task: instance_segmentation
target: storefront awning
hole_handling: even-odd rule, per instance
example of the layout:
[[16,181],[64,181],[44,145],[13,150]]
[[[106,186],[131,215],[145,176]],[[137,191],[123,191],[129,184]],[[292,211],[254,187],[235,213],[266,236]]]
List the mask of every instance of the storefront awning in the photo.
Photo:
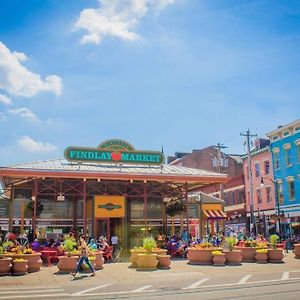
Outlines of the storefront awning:
[[203,210],[204,215],[209,219],[223,219],[227,218],[226,214],[221,210]]

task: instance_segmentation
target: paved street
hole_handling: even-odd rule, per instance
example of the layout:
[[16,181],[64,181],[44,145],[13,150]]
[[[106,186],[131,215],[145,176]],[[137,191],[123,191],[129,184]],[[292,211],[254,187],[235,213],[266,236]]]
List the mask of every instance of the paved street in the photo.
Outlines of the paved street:
[[300,299],[300,260],[295,260],[291,253],[285,257],[285,264],[274,264],[262,265],[245,263],[241,266],[229,266],[221,267],[188,265],[186,260],[180,260],[172,262],[172,270],[160,270],[153,272],[140,272],[128,267],[130,263],[105,264],[103,270],[98,271],[96,277],[91,277],[87,274],[82,274],[74,280],[69,274],[59,275],[55,266],[49,268],[45,267],[39,272],[18,277],[8,276],[0,277],[0,299],[54,298],[59,299],[71,297],[86,299],[102,299],[121,298],[156,299],[160,298],[167,299],[176,298],[193,299],[201,295],[201,299],[250,299],[254,298],[263,299],[279,299],[281,294],[285,292],[285,298],[292,299]]

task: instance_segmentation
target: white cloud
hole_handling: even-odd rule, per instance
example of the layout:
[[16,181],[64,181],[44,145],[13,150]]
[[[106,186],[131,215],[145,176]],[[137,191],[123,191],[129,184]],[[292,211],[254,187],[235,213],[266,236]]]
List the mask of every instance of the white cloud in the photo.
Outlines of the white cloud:
[[20,63],[26,61],[27,57],[24,53],[18,52],[11,52],[0,40],[0,89],[4,90],[8,93],[18,96],[31,97],[35,96],[39,92],[44,91],[51,92],[57,95],[61,95],[62,85],[62,81],[60,77],[55,75],[50,75],[46,76],[44,80],[41,77],[41,75],[34,73],[30,71],[24,66]]
[[11,105],[12,103],[12,102],[11,98],[5,95],[0,94],[0,103],[7,105]]
[[30,109],[26,108],[15,108],[17,109],[12,109],[8,110],[8,112],[14,115],[17,115],[29,122],[38,122],[40,121],[36,114],[33,113]]
[[23,136],[18,142],[26,151],[33,152],[51,152],[57,149],[57,147],[49,143],[44,143],[36,141],[34,141],[31,137],[27,136]]
[[76,22],[74,28],[76,30],[84,30],[88,32],[82,36],[81,42],[83,44],[92,43],[99,44],[105,36],[113,36],[126,41],[130,41],[137,40],[140,36],[132,30],[136,27],[142,17],[148,13],[151,9],[157,12],[162,10],[167,6],[174,3],[176,0],[125,0],[121,1],[117,0],[98,0],[99,4],[99,8],[95,9],[89,8],[82,10],[79,17]]

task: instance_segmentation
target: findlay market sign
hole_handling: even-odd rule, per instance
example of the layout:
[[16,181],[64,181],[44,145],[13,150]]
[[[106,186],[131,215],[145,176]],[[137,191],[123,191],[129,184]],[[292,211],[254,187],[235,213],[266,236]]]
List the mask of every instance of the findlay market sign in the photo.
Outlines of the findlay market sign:
[[135,150],[134,147],[127,142],[126,141],[114,139],[115,140],[109,140],[102,143],[96,148],[74,147],[68,147],[65,151],[65,158],[70,161],[85,162],[99,162],[112,163],[135,164],[158,165],[163,164],[164,160],[164,156],[161,152],[157,151],[143,151]]

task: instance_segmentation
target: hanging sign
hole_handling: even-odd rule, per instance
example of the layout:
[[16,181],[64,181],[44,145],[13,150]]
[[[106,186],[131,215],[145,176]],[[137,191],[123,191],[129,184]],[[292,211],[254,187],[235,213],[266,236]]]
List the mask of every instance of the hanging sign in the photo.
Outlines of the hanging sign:
[[65,158],[70,161],[85,162],[94,162],[111,163],[134,164],[159,165],[164,164],[164,156],[161,152],[157,151],[147,151],[135,150],[134,147],[125,141],[116,139],[112,140],[109,140],[102,143],[97,148],[75,147],[72,146],[65,149]]
[[95,195],[94,202],[94,216],[97,218],[123,218],[125,215],[125,197],[123,196],[107,196]]

